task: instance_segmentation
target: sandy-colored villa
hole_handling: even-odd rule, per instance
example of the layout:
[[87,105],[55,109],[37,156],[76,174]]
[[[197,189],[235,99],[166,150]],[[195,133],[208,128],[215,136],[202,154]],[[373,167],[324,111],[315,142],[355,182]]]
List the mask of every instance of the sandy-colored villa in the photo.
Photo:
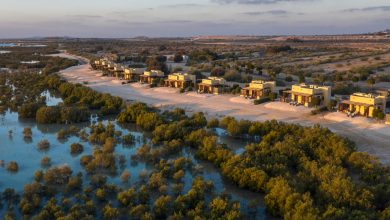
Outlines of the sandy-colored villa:
[[135,82],[140,80],[140,76],[146,71],[146,68],[124,68],[124,79],[126,80],[133,81]]
[[122,78],[123,76],[123,67],[121,65],[117,64],[116,65],[115,63],[114,68],[112,71],[113,75],[117,78]]
[[102,60],[95,60],[93,64],[93,67],[97,69],[101,69],[102,65]]
[[316,106],[327,105],[330,103],[331,97],[331,87],[329,86],[307,85],[305,84],[301,84],[297,85],[293,85],[291,89],[292,90],[287,90],[282,92],[281,97],[281,101],[286,102],[303,105],[303,106],[310,107]]
[[165,80],[165,85],[166,87],[183,88],[194,86],[196,82],[196,76],[191,74],[185,73],[174,73],[168,75],[168,79]]
[[270,94],[270,93],[274,92],[276,84],[276,82],[274,81],[269,81],[255,80],[251,82],[248,87],[243,88],[241,91],[241,96],[252,99],[259,99],[266,95]]
[[158,79],[164,78],[164,72],[163,72],[159,70],[153,70],[149,71],[145,71],[142,76],[141,74],[140,76],[140,83],[153,84],[157,78]]
[[200,93],[219,94],[223,92],[223,88],[227,87],[225,79],[216,77],[209,77],[206,79],[202,79],[202,82],[198,84],[198,92]]
[[354,115],[358,115],[368,117],[374,117],[376,111],[386,114],[386,109],[390,103],[390,99],[388,95],[380,94],[355,93],[350,96],[349,100],[344,100],[339,103],[339,111],[350,113]]
[[107,69],[107,64],[108,66],[109,61],[105,59],[98,59],[100,60],[95,60],[93,64],[94,64],[94,68],[101,70],[103,70]]

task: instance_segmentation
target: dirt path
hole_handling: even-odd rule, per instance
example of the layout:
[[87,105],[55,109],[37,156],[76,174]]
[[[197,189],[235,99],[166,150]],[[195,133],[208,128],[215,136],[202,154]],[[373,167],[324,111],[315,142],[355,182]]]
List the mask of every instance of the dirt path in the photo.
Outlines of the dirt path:
[[[100,72],[92,70],[88,64],[83,64],[60,72],[61,76],[73,83],[78,83],[89,82],[86,85],[97,91],[118,96],[128,101],[139,101],[164,109],[172,109],[178,107],[182,108],[189,112],[203,111],[209,117],[222,117],[227,115],[242,119],[255,120],[262,121],[275,119],[281,121],[292,123],[296,123],[307,126],[318,124],[331,130],[356,142],[357,146],[360,151],[364,151],[376,156],[386,165],[390,165],[390,126],[376,123],[368,119],[362,118],[357,118],[351,119],[340,113],[331,113],[321,116],[311,116],[309,109],[302,107],[293,107],[285,103],[276,102],[255,106],[251,102],[240,97],[229,95],[205,95],[192,92],[181,95],[177,89],[169,88],[150,88],[147,86],[136,83],[123,85],[119,81],[109,77],[102,77]],[[73,55],[66,54],[67,58]],[[80,58],[72,56],[76,59]]]

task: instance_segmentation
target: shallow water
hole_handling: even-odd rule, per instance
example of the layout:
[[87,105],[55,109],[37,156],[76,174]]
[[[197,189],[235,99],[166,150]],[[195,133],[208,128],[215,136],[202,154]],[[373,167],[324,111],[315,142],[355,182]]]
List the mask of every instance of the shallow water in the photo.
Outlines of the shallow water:
[[16,44],[12,43],[0,43],[0,47],[13,47],[18,46]]
[[[86,142],[81,142],[78,137],[72,137],[65,140],[57,140],[56,134],[60,129],[70,125],[37,125],[34,120],[19,120],[17,113],[7,112],[0,116],[0,155],[0,160],[4,160],[4,166],[0,168],[0,192],[7,188],[13,188],[19,193],[23,191],[23,186],[28,183],[32,182],[34,178],[34,172],[38,170],[45,170],[40,163],[41,159],[45,156],[51,157],[52,166],[68,165],[72,169],[74,174],[82,171],[85,181],[87,176],[86,173],[79,163],[80,157],[91,154],[95,146]],[[269,219],[265,212],[262,194],[256,193],[241,189],[230,183],[221,176],[217,168],[209,162],[196,159],[193,151],[189,148],[185,148],[182,152],[173,157],[183,156],[191,159],[193,163],[202,167],[200,175],[206,180],[211,180],[214,184],[216,193],[226,192],[232,195],[232,199],[240,202],[243,214],[247,212],[249,202],[255,199],[257,206],[257,213],[253,219]],[[123,187],[127,187],[139,181],[139,175],[142,171],[147,170],[149,174],[153,169],[152,165],[141,162],[131,163],[131,156],[135,154],[138,148],[144,144],[144,140],[149,143],[150,139],[144,138],[144,134],[137,129],[134,125],[122,126],[117,125],[115,121],[111,119],[106,119],[102,121],[105,125],[110,122],[115,124],[115,129],[120,131],[124,134],[131,133],[136,137],[136,142],[130,146],[125,146],[119,143],[115,149],[116,155],[124,155],[126,159],[126,164],[123,168],[118,165],[118,175],[108,176],[108,182]],[[235,151],[239,152],[246,144],[237,140],[230,140],[227,136],[222,134],[224,130],[219,130],[221,143],[231,144],[235,146]],[[77,156],[72,156],[70,152],[70,144],[80,142],[84,147],[83,153]],[[37,143],[43,139],[47,139],[51,144],[50,148],[46,153],[37,149]],[[10,173],[5,168],[6,164],[11,161],[17,161],[20,170],[16,173]],[[186,171],[184,182],[184,192],[188,191],[191,186],[193,178],[191,172]],[[33,135],[31,142],[24,140],[22,132],[24,127],[31,127]],[[131,174],[130,182],[124,185],[120,179],[120,175],[124,170],[128,170]],[[48,105],[55,105],[63,100],[53,97],[47,92],[43,93],[47,98]],[[80,128],[86,128],[89,133],[88,126],[92,123],[83,123],[76,126]],[[0,216],[4,215],[4,210],[0,210]],[[229,141],[236,141],[232,143]]]

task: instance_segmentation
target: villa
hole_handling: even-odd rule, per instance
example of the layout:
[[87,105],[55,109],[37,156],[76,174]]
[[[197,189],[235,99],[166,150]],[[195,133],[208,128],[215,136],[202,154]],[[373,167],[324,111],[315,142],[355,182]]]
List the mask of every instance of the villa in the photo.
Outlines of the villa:
[[140,80],[140,76],[146,71],[146,68],[124,68],[124,79],[127,80],[134,82],[135,82]]
[[104,70],[107,66],[108,65],[108,61],[105,59],[98,59],[100,60],[95,60],[92,66],[97,69],[102,70]]
[[248,87],[243,88],[241,91],[241,96],[252,99],[259,99],[275,91],[276,82],[274,81],[269,81],[255,80],[251,82]]
[[119,64],[114,64],[114,69],[112,70],[113,74],[116,78],[122,78],[123,76],[123,67]]
[[227,87],[225,79],[216,77],[209,77],[206,79],[202,79],[202,82],[198,84],[198,92],[200,93],[219,94],[223,92],[223,88]]
[[142,76],[141,74],[140,76],[140,83],[152,84],[154,83],[156,79],[161,79],[165,77],[164,72],[163,72],[159,70],[153,70],[149,71],[145,71]]
[[379,94],[355,93],[350,96],[349,100],[343,100],[339,105],[338,111],[345,112],[354,116],[357,115],[373,118],[376,113],[380,112],[384,114],[388,113],[387,107],[388,109],[390,102],[389,94]]
[[311,107],[316,106],[327,105],[330,103],[331,97],[331,87],[329,86],[307,85],[305,84],[301,84],[297,85],[293,85],[291,89],[292,90],[287,90],[282,92],[281,97],[281,101],[285,102],[294,103],[292,104],[302,105],[306,107]]
[[94,67],[92,68],[101,69],[102,65],[102,63],[101,65],[102,60],[95,60],[92,66]]
[[114,62],[110,61],[109,61],[106,66],[106,68],[105,68],[109,76],[114,76],[114,73],[116,64]]
[[197,76],[186,73],[174,73],[168,75],[168,79],[165,80],[165,85],[166,87],[183,88],[194,86],[196,82],[196,77]]

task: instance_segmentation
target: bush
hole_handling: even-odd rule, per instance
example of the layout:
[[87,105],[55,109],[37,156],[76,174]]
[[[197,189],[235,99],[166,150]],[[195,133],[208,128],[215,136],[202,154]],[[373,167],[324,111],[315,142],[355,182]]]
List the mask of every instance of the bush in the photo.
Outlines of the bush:
[[217,118],[213,118],[209,120],[207,124],[207,128],[215,128],[219,126],[219,120]]
[[42,105],[37,103],[26,103],[21,106],[18,112],[18,117],[21,118],[34,118],[36,117],[36,113],[41,106],[42,108]]
[[161,120],[159,115],[157,113],[151,112],[149,113],[144,113],[140,115],[136,118],[136,125],[140,127],[145,130],[150,131],[154,130],[154,129],[157,125],[161,124]]
[[84,148],[82,144],[78,143],[73,143],[72,145],[71,143],[70,150],[70,151],[72,155],[81,154],[83,152]]
[[292,80],[294,79],[290,76],[286,76],[285,79],[285,81],[290,82],[294,81]]
[[311,115],[315,115],[320,113],[323,112],[328,111],[328,107],[327,106],[323,106],[312,110],[311,113]]
[[72,172],[71,168],[67,166],[61,166],[63,167],[58,167],[52,168],[46,171],[46,172],[44,175],[44,180],[46,184],[53,185],[62,185],[66,184],[71,176]]
[[124,183],[128,183],[130,178],[131,178],[131,173],[129,171],[125,170],[121,175],[120,178],[123,184]]
[[257,105],[262,104],[268,102],[269,102],[272,100],[268,97],[264,97],[259,99],[254,100],[254,104]]
[[7,166],[6,168],[9,172],[13,172],[14,173],[18,172],[19,168],[18,164],[16,164],[18,163],[14,161],[10,161]]
[[130,132],[129,134],[125,135],[122,136],[122,143],[126,145],[130,145],[134,143],[135,139],[134,134],[133,136]]
[[384,112],[380,110],[375,109],[373,112],[373,117],[380,120],[384,120],[385,116]]
[[25,127],[23,130],[23,132],[24,138],[28,139],[32,138],[32,129],[29,127]]
[[46,156],[42,158],[41,161],[41,166],[44,167],[50,167],[51,165],[51,159],[47,156]]
[[277,99],[278,94],[274,92],[270,93],[268,96],[270,99],[272,101],[276,99]]
[[37,146],[39,150],[43,150],[45,151],[49,149],[50,148],[50,144],[48,140],[46,139],[42,140],[37,144]]
[[36,122],[40,124],[47,124],[60,123],[61,121],[61,114],[60,107],[56,106],[51,106],[47,107],[43,107],[39,108],[36,114]]
[[90,113],[87,107],[63,107],[61,110],[61,122],[65,123],[78,123],[88,121],[90,118]]

